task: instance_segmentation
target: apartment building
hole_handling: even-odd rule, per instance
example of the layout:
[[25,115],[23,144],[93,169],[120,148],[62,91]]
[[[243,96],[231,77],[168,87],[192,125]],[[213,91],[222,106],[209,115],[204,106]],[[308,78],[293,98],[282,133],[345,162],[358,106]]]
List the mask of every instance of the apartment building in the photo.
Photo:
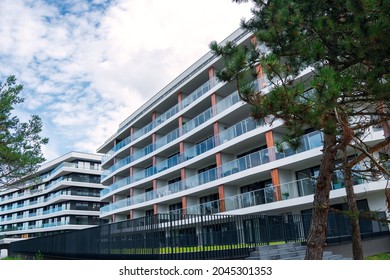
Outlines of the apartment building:
[[[98,148],[98,153],[103,153],[101,181],[104,187],[101,193],[101,200],[108,204],[100,209],[100,217],[115,222],[160,213],[217,214],[221,213],[230,214],[265,213],[265,214],[302,213],[308,212],[312,207],[315,178],[319,171],[319,167],[322,156],[322,133],[308,128],[301,140],[302,144],[299,149],[293,149],[284,144],[278,145],[286,131],[282,121],[276,121],[271,124],[266,121],[256,122],[251,118],[249,106],[240,100],[234,83],[219,82],[215,76],[216,71],[224,67],[222,59],[209,52],[201,58],[155,95],[119,125],[117,132]],[[385,211],[386,207],[384,193],[386,182],[383,177],[371,182],[361,177],[355,177],[354,181],[359,207],[365,209]],[[333,207],[343,209],[345,205],[345,191],[343,184],[342,174],[335,172],[330,197]],[[251,34],[239,28],[225,40],[245,45],[251,43]],[[385,138],[382,127],[374,127],[365,138],[367,144],[374,144]],[[260,75],[252,84],[257,90],[268,91],[270,84],[265,76]],[[301,75],[310,75],[309,70]]]
[[71,152],[42,165],[36,173],[36,177],[20,187],[0,192],[0,239],[27,238],[41,236],[70,231],[83,229],[100,224],[99,213],[102,204],[99,197],[102,186],[100,182],[101,166],[100,168],[101,155],[76,152]]

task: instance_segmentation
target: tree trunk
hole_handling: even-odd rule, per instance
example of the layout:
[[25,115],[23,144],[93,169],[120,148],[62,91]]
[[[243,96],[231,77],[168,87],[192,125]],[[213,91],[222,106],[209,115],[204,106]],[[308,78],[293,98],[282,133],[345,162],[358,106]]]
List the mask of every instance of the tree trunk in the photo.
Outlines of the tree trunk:
[[331,180],[335,165],[336,153],[335,144],[336,146],[336,136],[334,135],[324,134],[323,157],[321,163],[319,175],[316,186],[313,204],[313,212],[312,219],[307,241],[307,249],[305,259],[310,260],[321,260],[323,256],[323,250],[326,245],[326,230],[329,208],[329,195],[331,187]]
[[349,210],[351,214],[350,218],[351,234],[352,240],[352,244],[353,260],[362,260],[364,259],[360,229],[358,214],[359,213],[356,202],[356,198],[354,193],[351,172],[348,168],[350,174],[348,179],[346,175],[345,189],[346,188],[348,207],[349,205]]
[[349,217],[351,229],[353,260],[363,260],[364,256],[363,253],[361,235],[359,221],[359,212],[356,201],[356,198],[353,187],[352,172],[351,168],[348,166],[347,155],[346,149],[344,148],[343,154],[344,152],[342,167],[344,175],[345,181],[345,187],[348,207],[350,213]]

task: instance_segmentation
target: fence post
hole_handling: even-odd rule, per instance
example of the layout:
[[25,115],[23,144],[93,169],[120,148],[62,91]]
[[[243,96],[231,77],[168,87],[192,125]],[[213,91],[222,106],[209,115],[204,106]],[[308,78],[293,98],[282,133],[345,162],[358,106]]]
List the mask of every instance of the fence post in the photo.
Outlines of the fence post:
[[281,219],[283,234],[284,240],[286,244],[288,242],[287,233],[286,223],[285,222],[286,214],[282,214],[284,215],[281,215]]
[[266,225],[265,223],[266,229],[266,242],[268,246],[270,242],[271,231],[270,233],[269,219],[269,216],[265,215],[264,214],[264,218]]

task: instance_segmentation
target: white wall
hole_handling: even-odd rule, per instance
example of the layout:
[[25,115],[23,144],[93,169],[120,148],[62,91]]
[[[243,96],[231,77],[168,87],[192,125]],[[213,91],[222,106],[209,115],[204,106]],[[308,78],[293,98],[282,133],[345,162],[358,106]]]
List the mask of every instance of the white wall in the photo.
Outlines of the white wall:
[[370,211],[386,211],[387,209],[384,190],[383,192],[374,192],[369,194],[367,198],[368,203]]
[[0,259],[8,257],[8,250],[6,249],[1,249],[0,252]]

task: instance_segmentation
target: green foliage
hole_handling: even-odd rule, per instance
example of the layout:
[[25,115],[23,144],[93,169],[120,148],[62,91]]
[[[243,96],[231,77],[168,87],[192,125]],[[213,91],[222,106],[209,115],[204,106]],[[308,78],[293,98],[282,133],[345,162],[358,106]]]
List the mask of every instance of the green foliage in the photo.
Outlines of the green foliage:
[[43,254],[39,251],[38,251],[33,258],[35,260],[43,260],[44,258]]
[[18,117],[12,115],[12,111],[16,105],[25,101],[19,95],[23,88],[22,85],[16,85],[16,80],[14,76],[9,76],[4,84],[0,84],[0,189],[4,189],[12,187],[16,187],[15,183],[20,183],[36,171],[39,166],[44,160],[41,150],[41,146],[48,143],[48,138],[42,138],[39,134],[42,129],[42,121],[38,116],[34,115],[26,122],[20,122]]
[[[257,45],[243,46],[235,46],[230,43],[220,47],[214,42],[209,45],[213,52],[222,56],[226,67],[217,73],[218,78],[225,81],[237,81],[239,92],[242,99],[252,105],[252,116],[257,120],[270,115],[284,120],[289,131],[295,134],[303,133],[305,128],[310,127],[331,135],[339,135],[341,129],[330,116],[338,112],[343,116],[355,117],[351,126],[356,127],[356,134],[373,125],[373,120],[362,116],[377,116],[376,121],[379,123],[390,119],[389,113],[382,114],[376,109],[380,101],[388,113],[390,107],[389,98],[390,87],[389,83],[390,63],[390,1],[355,0],[317,1],[278,0],[264,1],[256,0],[252,10],[254,15],[250,20],[242,22],[243,28],[249,29],[255,36]],[[250,79],[254,79],[258,73],[255,65],[261,65],[268,78],[273,84],[272,90],[264,95],[248,87],[244,88]],[[310,66],[311,72],[306,78],[299,77],[300,73]],[[316,92],[307,98],[306,89],[312,89]],[[248,2],[240,0],[234,2]],[[368,105],[361,107],[362,103]]]
[[[253,17],[247,21],[242,21],[242,27],[252,32],[255,40],[251,40],[253,46],[234,46],[229,43],[225,46],[218,46],[215,42],[210,45],[212,51],[225,59],[225,69],[216,73],[219,79],[226,82],[236,81],[240,97],[250,105],[253,118],[259,120],[272,116],[275,119],[283,119],[287,132],[285,139],[292,148],[298,148],[301,144],[296,141],[308,128],[324,132],[323,156],[317,181],[315,198],[313,204],[313,217],[308,239],[307,259],[321,259],[325,240],[325,231],[316,229],[325,228],[329,206],[330,179],[333,172],[338,151],[345,151],[348,145],[354,147],[359,161],[367,156],[358,137],[364,135],[371,126],[385,124],[390,121],[390,48],[390,1],[360,0],[307,1],[295,0],[252,0],[254,5],[252,9]],[[243,86],[250,78],[255,79],[261,72],[259,65],[272,84],[266,91]],[[382,144],[388,145],[390,136]],[[234,0],[239,3],[249,1],[245,0]]]

